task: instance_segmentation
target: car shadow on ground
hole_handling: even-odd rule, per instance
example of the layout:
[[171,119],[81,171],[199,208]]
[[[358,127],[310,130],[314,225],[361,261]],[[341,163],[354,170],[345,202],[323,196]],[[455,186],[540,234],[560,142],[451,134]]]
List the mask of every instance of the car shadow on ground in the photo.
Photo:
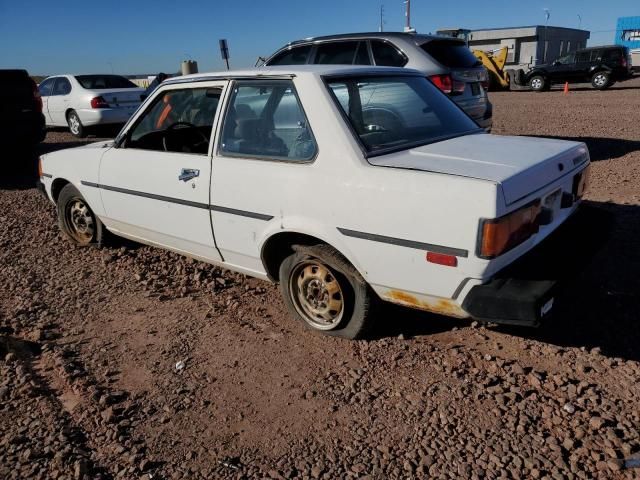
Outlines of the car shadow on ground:
[[583,142],[588,146],[591,160],[597,161],[620,158],[626,155],[640,150],[640,141],[611,138],[589,137],[575,137],[553,136],[544,136],[536,135],[535,137],[574,141],[579,142]]
[[[527,328],[499,325],[491,328],[499,332],[565,347],[600,348],[603,355],[640,361],[640,274],[640,206],[625,205],[585,201],[572,223],[565,225],[559,235],[542,243],[531,257],[511,267],[518,277],[535,279],[562,278],[556,294],[553,317],[537,328]],[[468,326],[469,322],[392,306],[384,306],[381,312],[379,324],[373,334],[374,339],[389,336],[417,336],[434,334],[462,326]]]

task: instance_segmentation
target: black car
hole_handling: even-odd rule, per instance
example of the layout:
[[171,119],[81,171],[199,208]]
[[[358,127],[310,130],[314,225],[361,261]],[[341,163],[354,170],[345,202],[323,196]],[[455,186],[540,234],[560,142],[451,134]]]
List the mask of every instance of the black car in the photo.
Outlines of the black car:
[[617,81],[628,79],[632,74],[630,55],[627,47],[617,46],[604,46],[585,48],[561,57],[551,63],[536,65],[523,75],[521,83],[529,85],[532,90],[537,91],[548,90],[552,84],[577,83],[591,82],[594,88],[601,90],[609,87]]
[[42,100],[37,85],[25,70],[0,70],[0,144],[23,148],[30,148],[44,139],[46,134],[45,125],[45,118],[42,111]]

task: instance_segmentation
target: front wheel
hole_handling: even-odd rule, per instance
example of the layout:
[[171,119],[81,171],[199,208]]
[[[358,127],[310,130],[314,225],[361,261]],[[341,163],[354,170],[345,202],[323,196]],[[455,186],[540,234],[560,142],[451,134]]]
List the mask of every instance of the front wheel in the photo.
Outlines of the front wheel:
[[279,272],[281,292],[288,310],[292,315],[300,320],[310,329],[331,335],[352,339],[363,336],[371,323],[370,314],[370,307],[375,294],[353,266],[333,248],[327,245],[317,245],[306,247],[294,247],[295,251],[281,263]]
[[530,79],[529,84],[530,88],[534,91],[543,91],[546,87],[546,83],[547,83],[544,77],[539,75],[536,75]]
[[78,138],[82,138],[86,137],[85,129],[76,111],[73,110],[68,113],[67,118],[67,122],[71,133]]
[[101,243],[104,235],[104,228],[102,224],[92,211],[86,201],[75,187],[71,184],[67,184],[60,192],[57,203],[58,217],[59,226],[63,233],[73,242],[80,246],[84,246]]
[[601,90],[608,88],[610,85],[610,76],[608,72],[602,71],[594,74],[591,81],[593,88]]

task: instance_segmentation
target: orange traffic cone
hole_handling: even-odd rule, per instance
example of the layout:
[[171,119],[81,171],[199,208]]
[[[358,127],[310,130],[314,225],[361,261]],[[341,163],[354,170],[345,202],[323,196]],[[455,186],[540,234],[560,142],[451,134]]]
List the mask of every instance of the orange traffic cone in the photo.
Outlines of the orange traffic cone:
[[565,82],[564,89],[564,94],[568,94],[569,92],[569,83],[567,82]]

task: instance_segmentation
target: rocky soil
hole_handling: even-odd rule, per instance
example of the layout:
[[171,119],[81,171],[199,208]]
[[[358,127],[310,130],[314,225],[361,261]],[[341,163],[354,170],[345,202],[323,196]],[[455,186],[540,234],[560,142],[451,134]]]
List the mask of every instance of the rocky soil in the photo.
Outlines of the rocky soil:
[[[393,307],[383,308],[375,334],[370,340],[348,341],[311,334],[288,317],[275,286],[153,248],[121,241],[100,249],[72,247],[58,232],[54,208],[33,187],[33,179],[18,173],[0,178],[0,478],[102,479],[335,478],[536,478],[545,479],[640,478],[640,421],[640,78],[604,92],[576,89],[569,93],[494,92],[495,133],[580,139],[589,145],[594,163],[587,206],[593,213],[592,236],[606,231],[606,240],[593,257],[583,257],[583,268],[560,294],[556,319],[536,330],[479,325]],[[64,131],[50,131],[40,151],[71,147],[78,143]],[[576,248],[589,242],[589,233],[574,240]]]

